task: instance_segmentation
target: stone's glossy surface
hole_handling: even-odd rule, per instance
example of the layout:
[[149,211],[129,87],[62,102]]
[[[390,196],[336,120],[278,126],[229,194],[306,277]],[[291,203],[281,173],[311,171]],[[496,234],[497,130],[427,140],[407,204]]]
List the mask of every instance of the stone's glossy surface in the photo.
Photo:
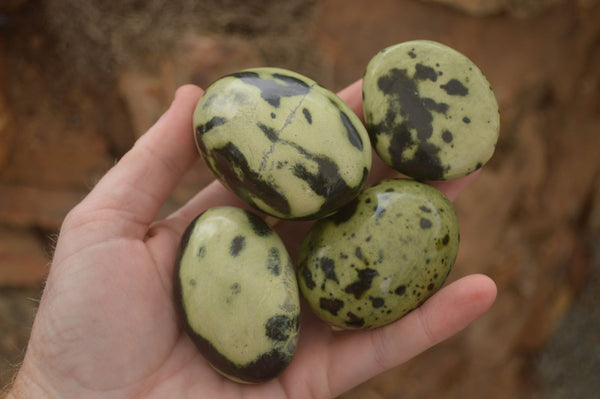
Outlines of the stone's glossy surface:
[[217,207],[205,211],[192,222],[183,236],[181,254],[176,267],[175,285],[176,301],[185,324],[187,332],[202,354],[217,371],[236,381],[253,383],[265,381],[274,377],[286,367],[295,352],[299,330],[300,309],[298,288],[292,263],[282,241],[259,217],[248,211],[232,207]]
[[363,83],[364,108],[366,124],[375,150],[384,161],[403,174],[422,180],[446,180],[461,177],[473,172],[485,164],[493,155],[499,132],[499,116],[498,105],[491,87],[484,75],[467,57],[448,47],[433,41],[417,40],[398,44],[382,50],[368,63]]
[[359,119],[347,105],[334,94],[306,77],[290,71],[274,68],[255,68],[225,76],[211,85],[200,100],[194,114],[195,139],[199,150],[211,170],[228,187],[249,204],[271,215],[286,219],[311,219],[325,216],[355,197],[362,187],[371,166],[371,148],[368,134]]
[[433,187],[413,180],[392,179],[383,181],[364,190],[358,197],[335,214],[316,223],[303,242],[299,255],[297,272],[300,289],[313,311],[322,319],[335,328],[348,329],[371,328],[384,325],[401,317],[421,304],[442,286],[455,261],[459,242],[458,224],[452,205],[440,191]]

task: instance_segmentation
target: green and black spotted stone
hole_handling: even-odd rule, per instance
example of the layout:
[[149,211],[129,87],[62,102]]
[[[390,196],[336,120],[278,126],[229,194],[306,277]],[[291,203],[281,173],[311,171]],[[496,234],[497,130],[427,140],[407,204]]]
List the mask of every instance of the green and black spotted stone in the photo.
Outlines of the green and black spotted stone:
[[258,68],[241,71],[224,77],[212,83],[198,103],[194,115],[195,138],[199,151],[212,172],[229,188],[249,204],[271,215],[286,219],[313,219],[327,215],[356,196],[362,187],[371,166],[371,147],[368,134],[359,119],[347,105],[333,93],[300,74],[278,68]]
[[403,174],[422,180],[447,180],[467,175],[482,167],[493,155],[499,132],[499,115],[498,106],[490,84],[477,66],[462,54],[442,44],[430,41],[417,40],[402,43],[386,48],[373,57],[366,69],[363,85],[364,110],[367,127],[374,149],[385,162]]
[[440,191],[429,185],[408,179],[393,179],[383,181],[366,189],[352,202],[333,215],[318,221],[309,232],[299,251],[297,276],[301,292],[316,315],[337,329],[373,328],[387,324],[403,316],[420,305],[443,285],[455,261],[459,242],[459,232],[457,220],[452,205]]
[[176,266],[175,285],[176,302],[188,334],[202,354],[217,371],[235,381],[253,383],[266,381],[276,376],[287,366],[295,352],[299,330],[300,309],[298,288],[291,260],[280,238],[257,216],[250,212],[234,207],[217,207],[204,212],[190,224],[182,239],[181,254]]

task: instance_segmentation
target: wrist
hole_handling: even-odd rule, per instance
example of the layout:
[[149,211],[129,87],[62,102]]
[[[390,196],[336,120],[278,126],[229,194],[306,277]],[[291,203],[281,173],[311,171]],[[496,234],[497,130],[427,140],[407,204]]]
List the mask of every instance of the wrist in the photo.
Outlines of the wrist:
[[48,390],[44,388],[22,368],[21,368],[12,383],[4,393],[3,399],[27,399],[50,398],[57,397]]
[[39,389],[37,389],[35,384],[29,382],[19,377],[17,377],[12,386],[8,391],[6,396],[3,398],[8,399],[23,399],[38,398],[45,397],[45,393]]

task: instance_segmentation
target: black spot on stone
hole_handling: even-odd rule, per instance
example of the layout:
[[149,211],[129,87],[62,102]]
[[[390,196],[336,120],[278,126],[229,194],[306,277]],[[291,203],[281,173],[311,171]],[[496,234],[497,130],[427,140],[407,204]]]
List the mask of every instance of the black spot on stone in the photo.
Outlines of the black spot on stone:
[[321,297],[319,301],[319,305],[321,309],[325,310],[332,314],[332,315],[337,316],[339,310],[343,308],[344,304],[345,303],[341,300],[334,298],[332,299]]
[[442,134],[442,138],[444,142],[448,143],[452,142],[453,138],[453,136],[451,132],[447,130],[444,130]]
[[346,113],[340,110],[340,117],[344,126],[346,131],[347,137],[352,146],[356,147],[359,151],[363,151],[363,143],[359,133],[358,132]]
[[[440,148],[426,141],[419,141],[413,140],[404,123],[396,127],[396,131],[392,134],[389,150],[394,168],[402,172],[419,180],[430,179],[438,179],[443,177],[444,170],[439,157]],[[403,156],[405,149],[417,146],[417,149],[411,159]]]
[[478,162],[476,165],[475,169],[477,170],[481,168],[483,165],[481,162]]
[[[210,155],[214,160],[215,164],[213,171],[217,176],[222,175],[230,187],[232,187],[236,194],[249,203],[254,205],[252,196],[260,198],[269,206],[284,215],[289,215],[290,211],[290,206],[285,196],[278,192],[276,188],[262,179],[259,174],[250,167],[246,158],[237,146],[228,141],[223,147],[214,149]],[[238,174],[238,170],[242,171],[242,178]]]
[[272,112],[270,115],[272,119],[275,119],[276,118],[276,114]]
[[430,283],[427,287],[428,290],[431,291],[433,290],[435,286],[434,285],[433,283]]
[[416,71],[414,75],[414,79],[421,80],[426,80],[428,79],[435,82],[437,79],[437,74],[433,68],[419,63],[417,63],[416,66]]
[[442,241],[443,245],[447,245],[449,242],[450,238],[448,234],[447,234],[443,237]]
[[311,156],[309,159],[317,164],[317,171],[311,173],[302,163],[295,164],[292,168],[292,173],[297,177],[307,182],[310,188],[318,195],[328,199],[323,205],[319,211],[320,214],[327,214],[333,211],[347,198],[353,196],[356,190],[346,184],[341,175],[337,164],[326,156]]
[[399,285],[394,291],[394,293],[400,296],[404,295],[406,292],[406,286],[404,285]]
[[267,268],[273,275],[278,276],[281,274],[281,262],[280,253],[278,249],[274,247],[270,247],[267,258]]
[[465,116],[465,117],[462,118],[463,122],[467,124],[471,122],[470,118],[469,118]]
[[190,279],[189,281],[189,285],[191,286],[195,286],[197,282],[196,281],[195,279]]
[[358,205],[359,200],[355,199],[351,201],[331,216],[329,218],[335,225],[339,225],[348,221],[356,212]]
[[203,258],[205,255],[206,250],[205,246],[200,246],[202,247],[199,247],[197,255],[199,258]]
[[334,260],[326,257],[322,257],[320,261],[320,266],[324,273],[325,279],[328,280],[332,280],[338,283],[339,283],[337,276],[335,272],[335,264]]
[[370,234],[367,238],[366,236],[365,242],[370,242],[372,238],[372,237]]
[[364,293],[366,291],[370,288],[373,280],[379,274],[376,270],[369,268],[363,269],[357,269],[358,279],[347,286],[344,289],[345,292],[353,295],[356,299],[360,299]]
[[292,354],[285,348],[275,348],[268,352],[261,354],[251,362],[242,366],[238,365],[219,353],[215,347],[207,340],[197,335],[193,339],[194,343],[199,347],[204,357],[216,368],[225,374],[249,383],[260,383],[268,381],[272,379],[280,373],[290,362],[292,358]]
[[[391,135],[389,150],[393,167],[398,170],[417,179],[437,179],[443,177],[443,169],[438,155],[439,148],[425,140],[418,139],[413,140],[409,129],[409,123],[405,122],[398,124],[394,123],[395,112],[390,110],[387,115],[393,115],[379,124],[370,126],[370,133],[372,141],[376,142],[377,135],[382,134]],[[432,130],[426,129],[417,133],[419,138],[427,137],[431,134]],[[416,153],[411,157],[404,157],[404,150],[410,150],[409,154],[416,145],[417,148]]]
[[[192,222],[187,226],[181,238],[180,242],[179,255],[176,264],[180,265],[182,258],[186,251],[193,231],[197,221],[204,213],[204,211],[194,218]],[[175,278],[175,284],[181,287],[182,283],[179,278]],[[177,266],[177,270],[179,270],[179,266]],[[201,258],[200,254],[197,255]]]
[[248,71],[242,71],[240,72],[236,72],[229,75],[230,76],[235,77],[242,80],[247,79],[260,79],[260,75],[256,72]]
[[440,86],[443,90],[445,90],[448,95],[457,96],[466,96],[468,93],[468,88],[463,85],[459,80],[455,79],[452,79],[445,84]]
[[347,314],[348,320],[344,322],[347,326],[352,327],[360,328],[361,327],[365,324],[364,318],[360,318],[351,312],[348,312]]
[[204,140],[200,139],[196,136],[196,141],[199,151],[204,159],[207,159],[209,156],[207,152],[207,149]]
[[422,103],[426,109],[432,111],[443,114],[446,114],[450,106],[446,103],[439,103],[430,98],[422,98]]
[[245,72],[240,72],[229,75],[238,78],[244,82],[260,89],[262,98],[268,103],[275,108],[279,107],[281,98],[295,96],[305,96],[310,90],[310,86],[306,83],[294,77],[277,73],[273,75],[273,79],[266,78],[262,78],[256,73],[247,71]]
[[407,76],[406,70],[400,70],[394,67],[388,74],[383,76],[378,79],[378,86],[381,91],[391,98],[391,102],[397,104],[391,107],[386,116],[387,122],[386,130],[391,129],[390,123],[394,121],[396,117],[395,112],[399,111],[401,115],[405,119],[406,129],[416,129],[418,137],[423,139],[431,137],[433,128],[432,126],[433,118],[431,112],[446,112],[447,105],[440,105],[433,100],[420,97],[417,86],[415,81]]
[[231,289],[232,294],[236,295],[240,293],[241,292],[241,288],[240,284],[236,282],[237,283],[233,283],[230,287],[230,291]]
[[304,280],[306,287],[310,290],[314,289],[316,287],[316,283],[313,279],[312,274],[309,268],[305,266],[300,268],[300,274]]
[[369,297],[369,298],[371,301],[373,307],[375,308],[379,308],[383,306],[384,306],[385,302],[383,298],[379,297]]
[[278,141],[278,135],[277,131],[273,128],[265,125],[258,121],[257,125],[259,128],[271,142],[275,142]]
[[362,251],[360,247],[356,247],[355,252],[355,256],[359,259],[363,259],[363,256]]
[[220,117],[216,116],[212,118],[209,121],[204,124],[198,125],[195,130],[196,132],[197,138],[201,138],[201,137],[212,129],[217,126],[220,126],[226,123],[227,120],[223,117]]
[[416,53],[415,55],[414,49],[411,49],[408,53],[408,54],[412,59],[416,58]]
[[348,259],[348,255],[344,253],[340,253],[340,259]]
[[245,211],[246,216],[251,227],[253,232],[259,236],[264,237],[269,235],[273,233],[272,229],[268,226],[265,221],[255,214],[249,211]]
[[265,332],[266,336],[273,340],[278,341],[285,341],[290,337],[290,333],[294,331],[294,320],[286,315],[274,315],[268,319],[265,325]]
[[303,87],[306,91],[310,90],[310,86],[305,82],[302,80],[292,76],[279,73],[274,73],[272,78],[282,81],[288,85],[289,86],[294,86]]
[[312,116],[310,112],[307,108],[303,108],[303,110],[302,111],[305,118],[309,124],[312,124]]
[[423,205],[419,207],[420,210],[427,213],[431,213],[431,209]]
[[229,251],[231,256],[236,257],[238,256],[245,246],[245,237],[240,235],[239,235],[235,237],[234,238],[231,242]]

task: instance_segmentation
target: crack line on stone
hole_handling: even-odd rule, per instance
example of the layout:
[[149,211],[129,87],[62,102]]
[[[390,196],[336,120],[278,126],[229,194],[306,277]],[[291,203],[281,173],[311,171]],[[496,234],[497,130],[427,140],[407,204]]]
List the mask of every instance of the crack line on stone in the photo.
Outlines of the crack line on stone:
[[[290,125],[298,110],[304,102],[305,98],[309,95],[313,88],[317,84],[313,83],[313,84],[309,86],[309,90],[305,93],[299,101],[295,108],[289,113],[283,125],[280,129],[276,131],[276,135],[278,138],[285,128]],[[277,142],[272,143],[268,151],[264,153],[263,158],[258,170],[259,174],[263,172],[266,167],[267,159],[272,153],[276,144],[280,141],[278,139]],[[287,143],[287,139],[285,142]]]

